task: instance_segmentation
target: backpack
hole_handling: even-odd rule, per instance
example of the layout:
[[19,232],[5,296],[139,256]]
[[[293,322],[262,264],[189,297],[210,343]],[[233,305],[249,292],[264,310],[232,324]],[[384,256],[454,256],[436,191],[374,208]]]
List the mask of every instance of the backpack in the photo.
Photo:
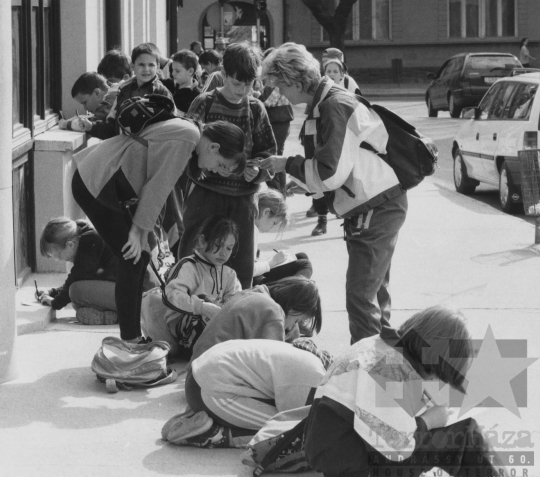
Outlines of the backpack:
[[121,105],[116,120],[121,131],[125,134],[131,136],[137,135],[149,125],[176,118],[175,112],[176,108],[173,100],[166,96],[158,94],[147,94],[142,97],[138,96],[126,99]]
[[266,422],[264,426],[253,438],[248,445],[249,450],[242,454],[242,463],[253,468],[253,476],[258,477],[264,472],[274,472],[287,473],[300,472],[312,470],[306,459],[304,448],[304,430],[311,405],[279,413]]
[[176,371],[167,368],[166,358],[171,346],[166,341],[157,341],[141,344],[128,343],[116,337],[107,337],[102,340],[102,345],[94,357],[91,366],[92,371],[97,375],[98,380],[106,383],[107,392],[116,393],[120,389],[131,390],[131,386],[150,387],[174,382],[178,377]]
[[[388,133],[389,137],[386,149],[386,154],[381,154],[366,142],[362,142],[360,146],[377,154],[393,169],[402,187],[408,190],[418,185],[425,177],[434,174],[437,161],[438,153],[430,139],[419,134],[415,127],[393,112],[382,106],[371,103],[361,96],[355,95],[356,99],[365,106],[376,112],[381,119]],[[428,143],[432,144],[432,148],[428,147]]]

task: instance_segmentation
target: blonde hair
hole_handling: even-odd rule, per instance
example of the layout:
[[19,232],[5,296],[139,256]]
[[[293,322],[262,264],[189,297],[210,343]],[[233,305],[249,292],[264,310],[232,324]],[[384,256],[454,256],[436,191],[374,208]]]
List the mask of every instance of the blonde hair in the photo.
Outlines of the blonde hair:
[[78,227],[76,222],[66,217],[59,217],[51,220],[47,223],[42,233],[40,240],[40,252],[42,256],[47,256],[51,246],[57,247],[63,249],[66,247],[67,242],[73,239],[79,235]]
[[290,217],[288,210],[288,206],[284,197],[283,194],[276,190],[272,189],[267,189],[267,190],[260,192],[257,197],[258,201],[259,218],[264,209],[270,209],[270,217],[276,217],[280,219],[280,230],[284,228],[288,224]]
[[284,83],[288,85],[297,84],[301,84],[302,88],[305,93],[314,93],[321,79],[320,64],[306,48],[306,46],[290,42],[282,45],[271,52],[263,62],[262,69],[262,79],[267,80],[273,83]]

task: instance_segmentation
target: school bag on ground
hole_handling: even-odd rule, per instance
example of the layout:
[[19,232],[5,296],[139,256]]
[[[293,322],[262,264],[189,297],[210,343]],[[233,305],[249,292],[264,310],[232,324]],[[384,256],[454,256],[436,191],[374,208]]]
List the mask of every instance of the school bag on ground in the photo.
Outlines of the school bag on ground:
[[[381,119],[387,131],[389,138],[386,147],[386,154],[380,154],[368,143],[362,142],[360,146],[377,154],[393,169],[402,187],[407,190],[417,186],[425,177],[434,174],[437,161],[438,153],[430,139],[420,135],[415,127],[393,112],[382,106],[371,103],[363,97],[356,95],[356,99],[365,106],[376,112]],[[433,146],[428,147],[427,142]]]
[[148,387],[173,383],[178,377],[176,371],[167,368],[167,355],[171,347],[166,341],[155,341],[142,344],[128,343],[116,337],[107,337],[103,339],[101,347],[93,358],[91,368],[99,380],[105,382],[108,393],[116,393],[119,389],[131,390],[131,386]]
[[140,134],[142,130],[152,124],[176,118],[174,101],[166,96],[158,94],[147,94],[142,97],[139,96],[127,99],[121,104],[116,120],[121,131],[125,134],[131,136]]
[[290,473],[308,471],[312,469],[307,462],[304,449],[304,430],[311,406],[306,406],[279,413],[266,422],[264,426],[252,439],[248,445],[249,450],[242,454],[242,463],[253,468],[253,476],[258,477],[265,472]]

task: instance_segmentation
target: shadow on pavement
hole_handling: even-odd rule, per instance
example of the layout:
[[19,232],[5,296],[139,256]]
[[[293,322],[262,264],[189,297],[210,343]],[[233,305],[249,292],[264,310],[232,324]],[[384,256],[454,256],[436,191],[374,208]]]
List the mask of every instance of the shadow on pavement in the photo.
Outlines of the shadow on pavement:
[[505,266],[509,266],[515,263],[534,258],[540,258],[540,245],[531,245],[522,249],[516,249],[499,252],[488,254],[481,254],[471,258],[473,261],[483,264],[488,263],[492,265]]

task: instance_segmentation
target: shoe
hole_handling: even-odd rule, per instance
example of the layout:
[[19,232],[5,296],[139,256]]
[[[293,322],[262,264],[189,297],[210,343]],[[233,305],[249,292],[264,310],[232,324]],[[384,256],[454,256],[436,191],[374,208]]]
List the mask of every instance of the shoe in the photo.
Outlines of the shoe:
[[309,218],[317,217],[318,215],[318,214],[315,210],[313,206],[308,209],[306,213],[306,217],[311,217]]
[[312,236],[317,236],[328,233],[327,232],[327,217],[325,216],[319,216],[317,224],[311,233]]
[[112,325],[118,323],[117,313],[113,311],[103,311],[97,310],[93,308],[79,308],[76,313],[76,319],[80,322],[86,325]]
[[223,426],[214,423],[210,429],[204,433],[199,435],[188,438],[183,441],[178,443],[180,445],[193,446],[207,448],[224,448],[229,447],[228,430]]
[[175,444],[182,445],[182,442],[191,437],[203,435],[204,434],[211,429],[214,424],[213,419],[209,417],[205,411],[200,411],[191,416],[187,416],[184,414],[180,414],[170,419],[164,426],[162,430],[162,438]]

